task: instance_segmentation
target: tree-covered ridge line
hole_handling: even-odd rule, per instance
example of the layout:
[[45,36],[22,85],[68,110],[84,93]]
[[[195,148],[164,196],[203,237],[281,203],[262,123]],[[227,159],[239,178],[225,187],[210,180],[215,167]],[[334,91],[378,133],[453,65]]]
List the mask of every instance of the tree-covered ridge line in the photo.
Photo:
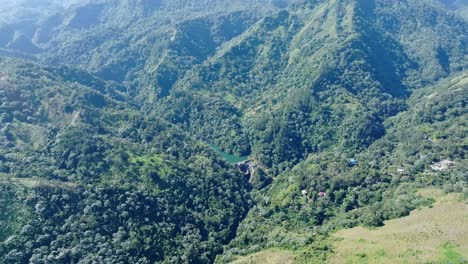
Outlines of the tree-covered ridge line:
[[[406,1],[354,0],[257,1],[255,6],[250,0],[183,1],[109,0],[59,4],[51,0],[39,0],[37,8],[27,9],[19,2],[12,8],[0,8],[0,12],[7,21],[0,21],[0,53],[9,57],[0,59],[0,263],[196,263],[229,262],[240,256],[271,248],[291,250],[297,253],[299,263],[324,263],[332,252],[329,234],[339,229],[357,226],[379,226],[386,220],[403,216],[414,209],[431,204],[431,199],[418,195],[417,189],[435,185],[449,192],[467,192],[467,111],[468,23],[462,16],[465,0],[410,0]],[[247,178],[218,153],[249,158],[255,169]]]
[[[171,51],[171,38],[174,43],[187,42],[184,38],[200,36],[201,40],[192,44],[184,49],[195,49],[193,54],[177,54],[187,52],[175,50],[176,55],[191,56],[183,59],[169,57],[169,63],[161,70],[161,74],[168,75],[184,71],[184,66],[174,70],[172,63],[185,63],[190,65],[192,60],[211,49],[210,45],[218,45],[234,35],[239,34],[258,19],[284,6],[288,0],[271,1],[267,0],[253,3],[249,0],[227,1],[189,1],[156,1],[123,0],[117,1],[83,2],[66,7],[49,7],[47,1],[35,4],[36,8],[26,9],[27,4],[16,3],[15,7],[1,11],[5,18],[4,23],[0,23],[0,51],[13,56],[26,56],[47,64],[68,64],[79,65],[104,78],[128,82],[128,86],[148,84],[144,80],[153,76],[152,68],[167,50]],[[204,39],[207,34],[212,34],[213,40]],[[142,76],[138,75],[144,68],[147,72]],[[179,32],[176,39],[172,39],[174,32]],[[169,81],[163,80],[163,86]],[[140,81],[144,84],[133,84]],[[172,79],[168,76],[163,78]]]
[[[326,1],[305,7],[291,8],[261,20],[245,33],[226,44],[212,57],[186,74],[176,85],[173,92],[163,100],[162,109],[155,111],[164,113],[167,119],[205,140],[210,141],[233,153],[245,155],[251,151],[264,164],[280,171],[295,164],[309,153],[332,147],[338,143],[347,152],[360,151],[385,133],[383,123],[384,119],[406,109],[405,99],[414,89],[431,83],[450,74],[466,69],[466,38],[467,24],[434,4],[420,5],[416,0],[407,5],[413,9],[423,8],[416,17],[404,16],[394,10],[402,9],[398,3],[389,4],[385,2]],[[420,20],[425,21],[420,27],[409,30],[399,30],[387,27],[386,20],[409,26]],[[416,47],[417,41],[408,42],[405,38],[421,38],[422,32],[429,32],[436,37]],[[430,19],[425,16],[427,12],[437,12],[437,19],[443,21],[432,28]],[[444,59],[450,53],[450,67]],[[446,39],[439,37],[442,33],[452,36]]]

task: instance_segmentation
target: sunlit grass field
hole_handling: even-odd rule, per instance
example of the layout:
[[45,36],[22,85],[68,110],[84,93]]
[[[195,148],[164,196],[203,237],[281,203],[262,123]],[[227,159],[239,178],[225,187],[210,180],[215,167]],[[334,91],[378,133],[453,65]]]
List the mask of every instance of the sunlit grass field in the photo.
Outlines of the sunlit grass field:
[[358,227],[341,231],[335,234],[334,253],[329,259],[329,263],[467,263],[468,259],[468,204],[462,200],[460,195],[455,194],[443,195],[440,190],[428,189],[421,191],[422,195],[430,196],[436,200],[433,206],[413,211],[409,216],[387,221],[383,227],[370,230],[362,227]]
[[[436,200],[432,206],[412,211],[409,216],[397,219],[386,221],[384,226],[373,229],[358,227],[339,231],[331,237],[332,252],[327,259],[327,263],[352,264],[378,263],[383,264],[412,263],[444,263],[457,264],[468,263],[468,203],[463,199],[461,194],[444,194],[440,189],[425,189],[418,192],[423,196]],[[271,249],[254,254],[239,258],[232,263],[239,264],[249,264],[258,263],[262,264],[317,263],[317,259],[304,259],[299,252],[295,252],[277,249]]]

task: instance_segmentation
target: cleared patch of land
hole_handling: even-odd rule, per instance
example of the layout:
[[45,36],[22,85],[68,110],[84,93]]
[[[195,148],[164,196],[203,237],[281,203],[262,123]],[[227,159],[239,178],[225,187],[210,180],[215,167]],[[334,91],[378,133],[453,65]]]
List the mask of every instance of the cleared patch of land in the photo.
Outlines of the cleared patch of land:
[[273,250],[268,250],[240,258],[231,264],[289,264],[293,263],[294,258],[291,252],[279,250],[275,250],[271,249]]
[[387,221],[383,227],[370,230],[362,227],[358,227],[337,232],[334,236],[337,240],[334,244],[334,254],[330,256],[328,263],[455,263],[468,263],[468,203],[462,200],[460,195],[455,194],[443,195],[440,190],[432,189],[421,190],[420,195],[431,197],[436,200],[433,206],[413,211],[409,216]]
[[25,187],[28,188],[32,188],[40,186],[46,186],[58,188],[69,189],[75,189],[79,187],[77,184],[73,183],[64,182],[56,181],[51,181],[35,177],[29,178],[22,178],[8,177],[4,175],[0,174],[0,184],[12,184]]

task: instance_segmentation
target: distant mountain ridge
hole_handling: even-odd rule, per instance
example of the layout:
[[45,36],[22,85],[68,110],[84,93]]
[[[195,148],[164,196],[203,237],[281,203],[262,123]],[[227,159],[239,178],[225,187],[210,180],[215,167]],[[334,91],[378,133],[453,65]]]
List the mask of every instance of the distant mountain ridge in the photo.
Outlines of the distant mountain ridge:
[[[330,234],[337,230],[361,225],[373,227],[381,225],[385,220],[404,216],[414,209],[431,204],[431,200],[418,194],[417,189],[434,186],[449,192],[466,192],[467,150],[468,25],[465,0],[416,0],[398,1],[376,0],[197,0],[41,1],[11,1],[0,7],[0,64],[0,263],[87,263],[98,262],[127,263],[228,263],[240,256],[271,248],[289,249],[299,263],[325,263],[333,252]],[[249,158],[251,169],[246,175],[227,162],[217,152]]]
[[[432,18],[425,15],[438,10],[438,4],[420,6],[417,1],[403,10],[387,12],[401,7],[399,3],[346,1],[326,1],[322,3],[316,3],[307,8],[301,5],[263,19],[257,23],[248,31],[224,45],[214,56],[187,73],[175,86],[173,95],[164,99],[161,112],[166,114],[168,120],[182,124],[193,133],[205,137],[232,151],[244,154],[249,150],[244,146],[250,141],[256,156],[271,157],[272,142],[292,136],[294,142],[310,142],[289,146],[296,160],[318,148],[319,142],[325,144],[358,140],[345,148],[349,150],[365,146],[383,133],[380,126],[375,127],[375,131],[369,130],[369,135],[352,136],[346,139],[351,132],[335,130],[345,120],[351,124],[359,122],[376,124],[404,109],[403,100],[412,90],[467,68],[466,59],[467,24],[448,13],[440,12],[440,22],[432,29]],[[271,124],[272,128],[281,116],[285,117],[297,111],[303,114],[309,111],[320,111],[319,116],[327,113],[328,132],[300,132],[284,127],[286,135],[274,139],[282,133],[272,130],[262,138],[256,138],[262,133],[253,130],[255,123]],[[337,96],[359,105],[353,117],[339,110]],[[401,18],[397,15],[413,8],[426,9],[418,16],[406,14]],[[309,115],[303,119],[304,124],[296,128],[302,130],[314,123]],[[219,109],[212,104],[205,110],[204,105],[214,101],[221,105]],[[328,139],[309,138],[317,134],[328,135]],[[411,28],[417,21],[422,21],[420,28]],[[184,102],[198,101],[192,108]],[[228,139],[224,136],[227,132],[237,136]],[[268,165],[280,163],[264,160]],[[146,96],[151,92],[144,90]],[[331,109],[325,110],[324,104]],[[283,155],[282,159],[291,160]],[[323,102],[321,107],[317,101]],[[197,120],[198,115],[203,119]],[[366,143],[362,138],[370,141]]]

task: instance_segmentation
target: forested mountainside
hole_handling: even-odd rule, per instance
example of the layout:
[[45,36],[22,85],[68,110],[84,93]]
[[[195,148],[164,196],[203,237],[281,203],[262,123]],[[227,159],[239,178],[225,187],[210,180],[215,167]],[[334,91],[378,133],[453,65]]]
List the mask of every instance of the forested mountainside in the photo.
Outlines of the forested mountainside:
[[[148,1],[144,0],[92,1],[22,1],[0,0],[0,110],[0,263],[224,263],[233,261],[240,256],[271,248],[279,248],[297,252],[295,262],[324,263],[333,253],[331,233],[359,225],[373,227],[382,225],[385,220],[406,216],[411,210],[432,204],[432,199],[418,195],[418,189],[430,186],[468,195],[468,166],[466,155],[468,148],[468,39],[467,2],[463,0],[418,0],[396,1],[374,0],[244,0]],[[222,152],[250,158],[249,169],[246,174],[218,154]]]
[[[362,150],[384,134],[383,121],[406,107],[405,99],[412,90],[466,68],[466,23],[441,9],[439,5],[422,4],[416,1],[405,6],[401,3],[350,1],[326,1],[322,4],[307,6],[300,5],[287,11],[283,11],[262,20],[241,36],[227,44],[213,57],[187,74],[174,88],[173,94],[162,101],[163,112],[169,121],[185,125],[187,129],[233,152],[245,154],[251,151],[260,162],[278,172],[294,165],[312,152],[338,147],[351,155]],[[438,17],[425,17],[432,12],[437,12]],[[202,105],[209,105],[206,111]]]
[[[386,120],[384,124],[386,134],[371,144],[367,149],[352,157],[357,161],[356,165],[351,164],[349,156],[336,149],[313,154],[292,169],[275,178],[270,188],[256,194],[258,201],[240,227],[236,238],[232,243],[223,260],[229,260],[233,255],[256,251],[260,248],[278,247],[292,249],[307,249],[302,253],[304,260],[312,259],[319,263],[325,261],[331,243],[325,237],[335,230],[360,225],[373,227],[382,225],[383,221],[406,215],[412,210],[430,202],[414,192],[419,188],[429,186],[437,186],[449,192],[464,192],[466,197],[467,178],[466,141],[468,113],[467,108],[468,77],[466,73],[442,81],[434,86],[416,91],[408,100],[408,109]],[[319,192],[326,193],[326,197],[320,197]]]
[[143,116],[120,100],[118,87],[69,68],[46,69],[23,61],[4,59],[1,63],[2,113],[0,164],[2,185],[2,213],[1,240],[8,238],[1,246],[2,260],[6,263],[48,263],[56,261],[61,263],[90,262],[152,262],[166,260],[174,263],[188,259],[207,262],[220,252],[220,246],[233,237],[236,227],[246,213],[248,206],[248,187],[243,177],[205,145],[193,141],[178,129],[157,117]]

